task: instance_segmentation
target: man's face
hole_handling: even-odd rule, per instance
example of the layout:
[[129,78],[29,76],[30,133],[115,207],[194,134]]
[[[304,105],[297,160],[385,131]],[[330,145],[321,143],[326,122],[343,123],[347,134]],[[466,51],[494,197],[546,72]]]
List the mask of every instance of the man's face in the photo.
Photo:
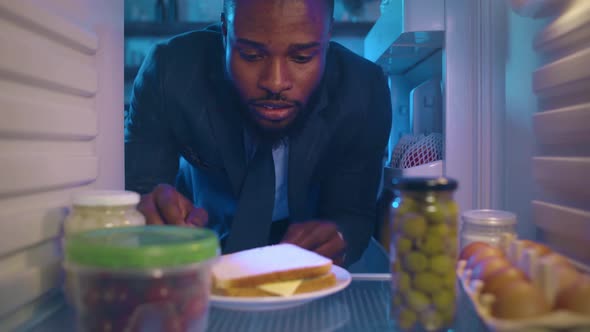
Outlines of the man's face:
[[331,20],[322,1],[313,0],[237,0],[234,16],[226,16],[224,22],[224,37],[226,48],[226,69],[247,108],[250,118],[264,131],[276,133],[284,132],[293,122],[306,104],[321,80],[325,64],[325,57],[330,37]]

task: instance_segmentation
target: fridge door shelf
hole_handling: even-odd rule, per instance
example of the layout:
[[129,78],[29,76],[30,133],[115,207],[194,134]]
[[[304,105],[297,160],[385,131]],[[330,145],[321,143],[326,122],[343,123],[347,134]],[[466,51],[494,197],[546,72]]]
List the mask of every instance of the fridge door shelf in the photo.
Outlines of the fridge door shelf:
[[439,160],[433,162],[414,167],[401,169],[399,168],[384,167],[384,180],[386,184],[390,184],[394,178],[407,177],[442,177],[444,168],[444,160]]
[[381,15],[365,39],[364,44],[364,53],[366,58],[382,66],[387,74],[402,74],[444,47],[444,1],[434,0],[401,0],[390,2],[383,10]]

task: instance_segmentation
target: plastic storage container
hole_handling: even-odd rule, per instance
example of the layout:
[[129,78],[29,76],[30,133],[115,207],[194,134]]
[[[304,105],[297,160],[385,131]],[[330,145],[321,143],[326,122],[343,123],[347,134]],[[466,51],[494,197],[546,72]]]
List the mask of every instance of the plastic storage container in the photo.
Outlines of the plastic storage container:
[[401,331],[446,331],[454,322],[456,302],[456,286],[455,265],[458,244],[457,233],[458,205],[453,201],[453,194],[457,187],[456,181],[444,178],[402,178],[394,184],[397,198],[392,202],[393,214],[391,225],[392,238],[390,252],[392,267],[392,313]]
[[72,301],[77,314],[78,331],[205,331],[207,324],[210,287],[210,271],[211,265],[219,254],[219,244],[214,232],[207,229],[166,226],[144,226],[94,230],[73,235],[66,240],[65,255],[65,269],[72,278],[68,296]]
[[83,231],[104,228],[131,226],[141,226],[145,225],[145,217],[135,208],[141,199],[138,193],[127,191],[101,191],[87,191],[79,193],[73,196],[73,206],[64,223],[64,231],[66,236]]
[[487,243],[498,246],[503,233],[508,233],[516,236],[516,227],[517,219],[515,214],[510,212],[498,210],[471,210],[462,213],[462,221],[460,235],[460,250],[472,242],[478,241]]

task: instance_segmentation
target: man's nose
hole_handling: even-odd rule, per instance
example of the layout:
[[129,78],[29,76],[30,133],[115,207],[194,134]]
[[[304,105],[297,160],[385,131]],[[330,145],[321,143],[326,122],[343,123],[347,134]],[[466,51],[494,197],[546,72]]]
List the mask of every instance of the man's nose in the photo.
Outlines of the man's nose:
[[283,92],[292,88],[292,81],[290,73],[288,68],[288,64],[284,60],[275,58],[270,61],[265,67],[259,80],[259,87],[265,90],[270,93],[275,94],[279,94]]

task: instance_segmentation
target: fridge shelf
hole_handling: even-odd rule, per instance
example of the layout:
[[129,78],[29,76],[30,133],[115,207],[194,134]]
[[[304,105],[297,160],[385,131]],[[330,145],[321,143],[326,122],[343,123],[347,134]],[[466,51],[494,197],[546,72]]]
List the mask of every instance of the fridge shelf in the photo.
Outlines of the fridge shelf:
[[558,6],[566,6],[571,5],[565,9],[565,13],[554,19],[544,28],[537,33],[534,40],[534,46],[537,51],[546,52],[563,52],[569,49],[580,47],[580,41],[587,40],[590,36],[589,21],[587,17],[590,15],[590,2],[584,1],[578,1],[574,6],[565,1],[553,1],[546,4],[548,7],[546,12],[551,13],[557,12],[561,9],[549,6],[549,5]]
[[532,219],[542,235],[544,242],[555,250],[568,256],[577,267],[590,273],[590,254],[587,248],[587,239],[590,234],[590,230],[588,226],[590,223],[590,211],[564,205],[561,203],[550,203],[546,201],[532,200]]
[[590,167],[590,157],[542,157],[533,157],[532,167],[534,179],[539,186],[539,189],[553,197],[558,197],[561,201],[579,204],[580,207],[585,206],[590,206],[590,177],[587,176],[587,172]]
[[585,49],[559,59],[536,70],[533,74],[533,87],[536,95],[540,98],[552,98],[563,97],[575,94],[584,94],[587,90],[588,82],[590,82],[590,67],[586,65],[590,60],[590,49]]
[[533,130],[537,139],[538,143],[545,145],[562,145],[567,144],[571,146],[580,145],[590,146],[590,132],[587,128],[587,124],[590,123],[590,103],[585,103],[551,110],[537,113],[533,115]]
[[365,57],[369,60],[381,65],[387,74],[403,74],[444,47],[444,2],[428,0],[392,1],[382,10],[382,14],[368,34],[364,41]]

